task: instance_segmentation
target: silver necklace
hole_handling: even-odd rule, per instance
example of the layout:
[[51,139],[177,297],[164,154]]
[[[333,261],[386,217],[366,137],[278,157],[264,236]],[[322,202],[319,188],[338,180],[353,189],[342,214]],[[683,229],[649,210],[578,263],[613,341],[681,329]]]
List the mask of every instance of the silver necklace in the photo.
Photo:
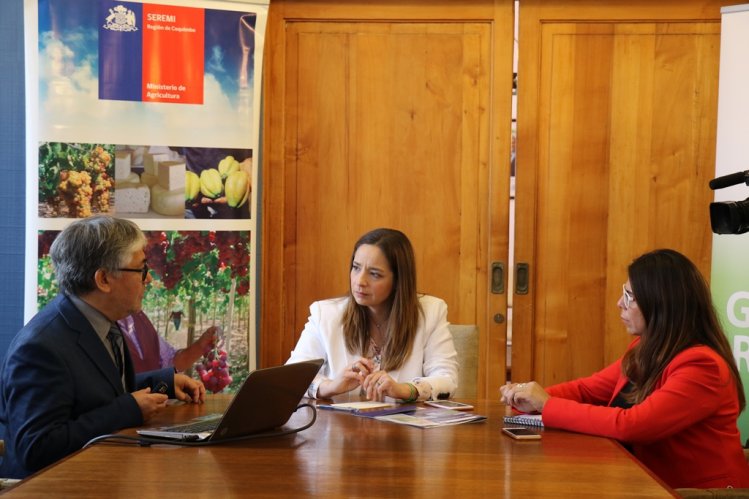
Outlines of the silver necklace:
[[[379,345],[377,343],[372,335],[370,335],[370,343],[373,356],[372,357],[373,362],[375,365],[375,370],[380,370],[382,362],[382,347]],[[381,324],[373,320],[372,321],[379,333],[382,335]]]

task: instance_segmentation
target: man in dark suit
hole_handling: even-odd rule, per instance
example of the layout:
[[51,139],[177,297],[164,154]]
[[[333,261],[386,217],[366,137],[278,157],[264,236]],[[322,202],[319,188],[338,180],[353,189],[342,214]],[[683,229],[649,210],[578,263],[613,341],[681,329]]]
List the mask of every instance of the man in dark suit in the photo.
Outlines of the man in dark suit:
[[22,478],[78,450],[94,437],[114,432],[122,428],[141,425],[165,407],[168,397],[199,403],[204,400],[205,390],[202,384],[169,368],[135,375],[129,353],[116,327],[116,321],[140,310],[146,286],[151,281],[144,253],[146,239],[135,223],[103,215],[76,220],[60,233],[53,244],[50,253],[61,293],[23,327],[11,343],[0,370],[0,424],[5,426],[5,454],[0,465],[0,477]]

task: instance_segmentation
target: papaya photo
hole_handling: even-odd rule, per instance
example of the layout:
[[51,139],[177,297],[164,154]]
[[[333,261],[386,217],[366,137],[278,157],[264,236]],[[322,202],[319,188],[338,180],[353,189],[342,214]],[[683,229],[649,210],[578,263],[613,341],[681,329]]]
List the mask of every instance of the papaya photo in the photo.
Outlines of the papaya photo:
[[250,206],[252,175],[252,149],[235,149],[180,147],[173,147],[170,149],[185,158],[186,165],[185,180],[185,218],[204,219],[246,219],[251,217]]

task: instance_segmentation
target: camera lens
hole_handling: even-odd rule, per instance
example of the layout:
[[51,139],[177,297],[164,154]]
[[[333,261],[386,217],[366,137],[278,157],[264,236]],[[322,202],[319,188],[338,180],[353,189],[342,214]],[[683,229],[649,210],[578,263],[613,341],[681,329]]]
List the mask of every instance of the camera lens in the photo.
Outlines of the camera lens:
[[749,198],[743,201],[716,202],[710,203],[710,215],[712,231],[717,234],[739,234],[749,232]]

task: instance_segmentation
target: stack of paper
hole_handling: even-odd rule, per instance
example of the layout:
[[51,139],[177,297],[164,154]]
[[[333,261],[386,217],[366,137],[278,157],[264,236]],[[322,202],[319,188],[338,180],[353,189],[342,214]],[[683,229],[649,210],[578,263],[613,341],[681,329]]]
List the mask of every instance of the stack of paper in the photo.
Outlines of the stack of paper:
[[379,416],[374,419],[425,428],[430,428],[442,426],[484,421],[487,417],[470,412],[445,409],[435,408],[416,408],[415,410],[405,413]]

